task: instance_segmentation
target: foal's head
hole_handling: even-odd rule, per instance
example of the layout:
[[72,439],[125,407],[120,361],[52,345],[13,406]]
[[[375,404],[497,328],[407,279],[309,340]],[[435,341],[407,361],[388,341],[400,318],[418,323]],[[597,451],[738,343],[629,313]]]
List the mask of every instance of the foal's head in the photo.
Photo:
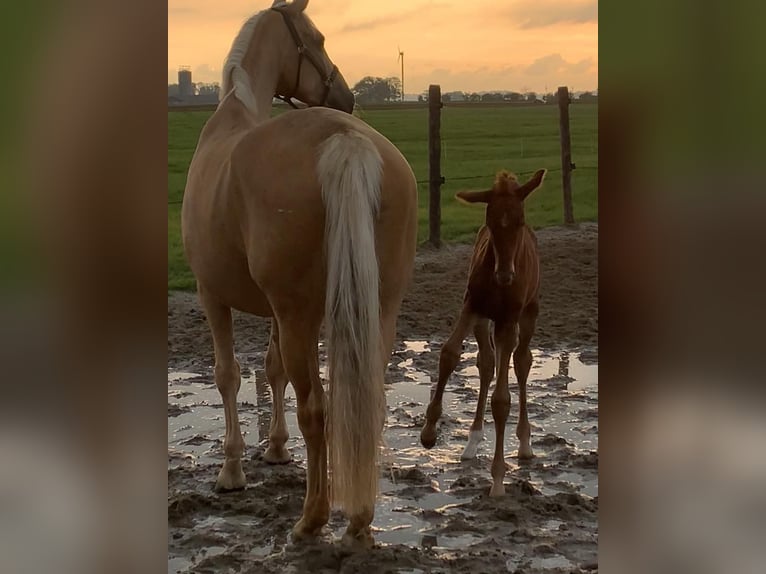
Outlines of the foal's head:
[[524,213],[524,200],[532,191],[542,184],[546,170],[538,170],[530,180],[521,186],[515,175],[505,171],[498,173],[492,189],[481,191],[464,191],[457,194],[458,198],[469,203],[486,203],[486,225],[489,230],[495,261],[495,279],[501,285],[506,286],[512,283],[515,273],[514,259],[521,231],[525,224]]

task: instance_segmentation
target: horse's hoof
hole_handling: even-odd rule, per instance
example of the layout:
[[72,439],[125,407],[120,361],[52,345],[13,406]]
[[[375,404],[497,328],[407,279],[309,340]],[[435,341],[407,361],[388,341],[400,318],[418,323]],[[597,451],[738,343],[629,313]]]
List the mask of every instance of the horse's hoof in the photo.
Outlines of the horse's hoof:
[[436,441],[436,432],[435,427],[424,427],[421,433],[420,439],[422,446],[427,449],[431,449],[435,445]]
[[323,525],[317,526],[312,526],[307,523],[304,518],[301,518],[292,530],[292,536],[294,541],[299,542],[307,541],[315,539],[320,533]]
[[278,449],[269,447],[264,453],[263,457],[266,462],[270,464],[284,464],[288,463],[293,459],[290,453],[287,449],[283,448]]
[[374,539],[368,526],[354,533],[351,533],[348,529],[344,534],[341,541],[344,546],[353,550],[364,550],[372,548],[374,545]]
[[491,497],[500,497],[505,495],[505,490],[502,481],[493,482],[489,495]]
[[246,478],[241,465],[241,461],[238,459],[225,462],[219,473],[214,490],[217,492],[223,492],[241,490],[245,488],[246,484]]

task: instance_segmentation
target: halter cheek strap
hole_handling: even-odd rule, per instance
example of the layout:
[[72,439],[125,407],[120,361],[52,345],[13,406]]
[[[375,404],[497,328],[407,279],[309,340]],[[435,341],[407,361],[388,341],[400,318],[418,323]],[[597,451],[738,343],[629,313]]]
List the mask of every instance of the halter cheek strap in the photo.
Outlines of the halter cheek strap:
[[[325,106],[329,97],[330,90],[337,76],[338,69],[335,64],[328,75],[323,71],[323,67],[316,56],[306,46],[299,34],[291,17],[284,9],[278,7],[271,9],[281,14],[286,25],[293,39],[298,51],[298,64],[295,84],[292,93],[296,93],[300,83],[300,75],[304,55],[320,75],[325,86],[324,93],[320,105]],[[284,96],[276,93],[276,97],[284,101],[294,108],[299,108],[292,102],[292,96]]]

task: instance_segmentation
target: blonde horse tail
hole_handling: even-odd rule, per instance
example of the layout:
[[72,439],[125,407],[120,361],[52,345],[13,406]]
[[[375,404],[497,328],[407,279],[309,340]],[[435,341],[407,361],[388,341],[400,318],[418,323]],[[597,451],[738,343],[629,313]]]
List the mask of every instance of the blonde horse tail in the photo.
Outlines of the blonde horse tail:
[[380,322],[379,271],[375,247],[375,224],[380,206],[382,159],[373,142],[361,133],[351,131],[333,134],[322,145],[317,166],[325,209],[325,231],[327,271],[325,314],[330,386],[327,422],[331,502],[351,516],[366,515],[373,516],[378,486],[378,457],[386,410]]

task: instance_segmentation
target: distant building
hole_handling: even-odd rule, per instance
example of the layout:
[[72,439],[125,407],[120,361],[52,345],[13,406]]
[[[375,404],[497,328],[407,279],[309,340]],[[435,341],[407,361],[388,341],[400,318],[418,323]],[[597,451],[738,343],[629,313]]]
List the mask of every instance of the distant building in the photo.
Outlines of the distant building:
[[447,92],[442,96],[446,98],[448,97],[448,101],[453,102],[460,102],[465,101],[466,97],[464,92],[460,91],[455,91],[451,92]]
[[200,83],[196,84],[192,82],[192,73],[188,66],[181,66],[178,71],[178,84],[168,84],[168,106],[173,106],[206,105],[217,104],[219,100],[219,85],[216,83]]
[[192,75],[191,70],[187,67],[183,66],[179,68],[178,75],[179,97],[185,98],[194,96],[194,87],[192,81]]
[[598,97],[597,93],[589,92],[582,92],[577,99],[579,102],[588,103],[598,103]]

